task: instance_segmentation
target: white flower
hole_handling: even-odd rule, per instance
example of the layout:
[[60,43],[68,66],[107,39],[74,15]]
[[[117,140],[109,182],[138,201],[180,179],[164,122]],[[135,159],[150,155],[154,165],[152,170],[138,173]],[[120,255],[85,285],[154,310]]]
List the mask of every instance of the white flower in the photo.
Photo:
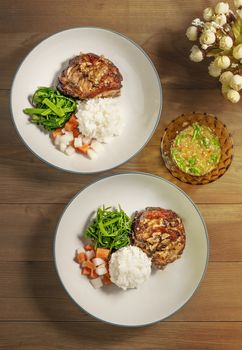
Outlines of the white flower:
[[219,80],[222,84],[226,84],[228,85],[230,81],[233,76],[233,73],[230,71],[226,71],[222,73],[219,79]]
[[221,68],[219,68],[213,63],[215,62],[211,62],[209,66],[208,67],[208,71],[209,73],[212,77],[216,77],[220,76],[221,72]]
[[209,30],[205,30],[201,35],[199,41],[200,39],[200,43],[203,44],[211,45],[212,44],[216,41],[216,37],[214,33],[213,32]]
[[224,2],[219,2],[215,7],[215,13],[218,14],[225,14],[229,12],[229,4]]
[[208,23],[212,23],[211,24],[215,29],[217,32],[217,29],[221,29],[221,26],[217,23],[214,21]]
[[214,33],[216,33],[216,29],[217,31],[216,26],[218,25],[214,22],[206,22],[204,25],[204,30],[209,30],[213,32]]
[[227,69],[230,65],[230,60],[228,56],[222,55],[224,56],[218,56],[215,60],[215,62],[214,60],[216,66],[219,68],[223,69]]
[[191,41],[195,41],[197,40],[198,32],[197,27],[193,26],[191,26],[187,28],[186,34],[187,38]]
[[216,16],[215,16],[214,20],[216,24],[219,24],[217,25],[222,26],[227,23],[227,19],[225,14],[220,14]]
[[240,91],[242,88],[242,76],[241,76],[237,74],[233,76],[230,81],[229,84],[231,88],[237,91]]
[[233,54],[234,58],[238,59],[238,60],[242,59],[242,44],[240,44],[236,46],[233,48]]
[[209,21],[211,20],[214,13],[213,8],[209,7],[207,8],[205,8],[203,12],[203,17],[205,21]]
[[192,25],[197,26],[203,27],[204,24],[205,23],[198,18],[196,18],[192,21]]
[[238,7],[242,6],[242,0],[234,0],[234,4],[236,8],[240,8]]
[[198,62],[202,61],[204,57],[203,56],[203,52],[201,51],[197,45],[195,45],[191,48],[191,52],[190,57],[189,55],[191,61]]
[[201,45],[201,46],[203,50],[206,50],[208,47],[208,45],[204,44]]
[[219,46],[222,50],[229,50],[233,45],[233,41],[231,37],[229,36],[224,36],[220,39]]
[[221,92],[222,90],[222,94],[226,97],[227,97],[227,94],[230,89],[230,88],[227,84],[223,84],[222,87]]
[[234,103],[236,103],[240,100],[240,96],[239,92],[236,91],[232,89],[229,89],[226,95],[227,99],[231,102]]

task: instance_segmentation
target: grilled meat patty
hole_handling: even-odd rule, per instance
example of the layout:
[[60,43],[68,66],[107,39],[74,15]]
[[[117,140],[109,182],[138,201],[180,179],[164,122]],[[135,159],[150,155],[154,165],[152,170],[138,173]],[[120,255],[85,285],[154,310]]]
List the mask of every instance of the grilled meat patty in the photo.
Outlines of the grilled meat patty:
[[59,81],[57,87],[59,91],[66,95],[83,100],[84,99],[99,97],[114,97],[119,95],[122,86],[121,82],[123,79],[117,67],[109,60],[103,56],[99,56],[92,53],[88,53],[86,54],[81,54],[70,60],[69,65],[62,73],[59,77]]
[[167,264],[172,262],[179,258],[181,255],[185,246],[185,230],[181,219],[174,211],[161,208],[154,207],[150,207],[142,211],[135,213],[132,230],[132,241],[134,245],[140,247],[152,260],[153,265],[159,269],[164,268]]

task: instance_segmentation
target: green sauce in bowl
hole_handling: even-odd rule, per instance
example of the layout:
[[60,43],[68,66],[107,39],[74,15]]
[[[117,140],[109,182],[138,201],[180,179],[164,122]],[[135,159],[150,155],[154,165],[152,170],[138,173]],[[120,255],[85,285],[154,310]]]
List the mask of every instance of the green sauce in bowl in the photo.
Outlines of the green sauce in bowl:
[[178,133],[172,143],[171,150],[171,155],[173,160],[178,167],[185,173],[190,174],[194,176],[202,176],[206,174],[215,169],[220,160],[221,154],[221,148],[219,139],[212,131],[209,127],[195,123],[187,127],[179,133]]

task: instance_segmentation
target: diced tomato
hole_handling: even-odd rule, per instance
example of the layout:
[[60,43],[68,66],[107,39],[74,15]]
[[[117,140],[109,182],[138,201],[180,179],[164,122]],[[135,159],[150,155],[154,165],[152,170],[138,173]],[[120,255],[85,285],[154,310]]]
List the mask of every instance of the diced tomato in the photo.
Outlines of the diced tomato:
[[89,268],[85,267],[83,267],[82,270],[82,275],[90,276],[91,272],[91,270]]
[[66,122],[65,127],[64,125],[66,131],[71,131],[75,130],[78,126],[78,122],[76,117],[74,116],[76,115],[72,115],[68,121]]
[[86,154],[89,148],[90,148],[90,144],[84,144],[83,146],[79,147],[76,148],[76,149],[78,152]]
[[104,285],[108,285],[112,283],[110,279],[110,277],[108,273],[104,275],[103,274],[102,280]]
[[110,250],[105,248],[97,248],[96,251],[96,258],[100,258],[104,260],[107,260],[110,252]]
[[67,123],[66,121],[65,127],[64,125],[65,130],[70,132],[74,130],[74,128],[75,128],[73,124],[68,121]]
[[79,252],[81,253],[77,253],[75,257],[75,261],[79,264],[82,264],[86,259],[86,254],[83,252]]
[[54,140],[57,136],[62,134],[62,129],[60,128],[58,128],[52,132],[51,135]]
[[90,269],[91,270],[95,270],[96,267],[95,267],[94,263],[89,260],[87,260],[83,262],[83,267],[86,267]]
[[84,246],[84,249],[87,251],[94,250],[94,249],[93,245],[87,244]]
[[78,137],[78,136],[80,133],[79,129],[77,128],[76,128],[72,130],[74,138]]
[[77,126],[75,126],[76,128],[78,126],[78,122],[76,116],[73,114],[72,114],[69,120],[70,123]]
[[98,276],[95,270],[91,270],[90,276],[88,276],[92,279],[98,278]]

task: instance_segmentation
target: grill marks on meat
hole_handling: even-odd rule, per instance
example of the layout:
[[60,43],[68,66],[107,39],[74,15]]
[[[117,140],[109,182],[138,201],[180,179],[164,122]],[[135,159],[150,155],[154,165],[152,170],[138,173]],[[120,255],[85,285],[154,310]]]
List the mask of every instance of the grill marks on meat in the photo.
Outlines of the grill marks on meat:
[[133,223],[132,232],[132,240],[134,245],[140,247],[148,256],[152,258],[152,264],[159,269],[164,268],[167,264],[172,262],[179,258],[181,255],[185,246],[185,232],[182,220],[175,212],[161,208],[146,208],[144,211],[136,212]]
[[62,73],[59,77],[59,82],[57,88],[64,94],[74,98],[85,99],[99,97],[114,97],[119,95],[122,86],[121,82],[123,79],[117,67],[109,60],[103,56],[99,56],[92,53],[82,54],[70,60],[69,65]]

